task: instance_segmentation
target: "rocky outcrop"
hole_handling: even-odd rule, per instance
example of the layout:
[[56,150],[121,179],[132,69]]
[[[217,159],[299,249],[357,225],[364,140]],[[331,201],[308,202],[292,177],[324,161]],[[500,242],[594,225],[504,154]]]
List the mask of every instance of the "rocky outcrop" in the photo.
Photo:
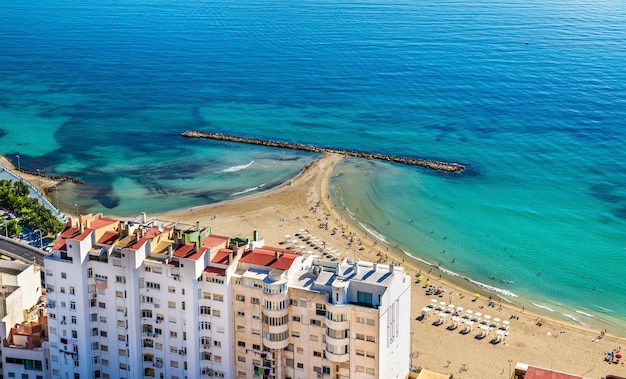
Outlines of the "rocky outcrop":
[[375,159],[404,164],[420,166],[439,171],[455,173],[461,172],[465,170],[465,166],[457,163],[444,162],[425,159],[420,159],[366,152],[350,150],[319,147],[310,145],[299,144],[276,141],[233,136],[223,134],[198,131],[187,131],[182,133],[183,137],[194,138],[204,138],[231,142],[244,143],[265,146],[321,153],[335,153],[355,157],[370,159]]
[[83,180],[76,178],[68,176],[62,176],[48,175],[41,172],[33,172],[25,170],[20,170],[16,169],[16,171],[35,176],[39,176],[39,177],[59,182],[69,182],[79,184],[84,184]]

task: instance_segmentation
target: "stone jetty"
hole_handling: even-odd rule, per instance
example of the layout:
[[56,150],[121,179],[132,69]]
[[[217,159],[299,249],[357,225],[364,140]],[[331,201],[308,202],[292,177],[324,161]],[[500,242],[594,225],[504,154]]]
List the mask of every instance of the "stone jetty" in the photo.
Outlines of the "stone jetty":
[[16,168],[16,171],[35,176],[38,176],[42,178],[51,180],[59,182],[68,182],[78,184],[84,184],[84,181],[78,178],[76,178],[69,176],[61,176],[49,175],[42,172],[41,171],[37,172],[30,171]]
[[182,133],[183,137],[194,138],[203,138],[224,141],[250,144],[288,149],[306,151],[318,153],[334,153],[349,156],[368,159],[374,159],[404,164],[420,166],[431,169],[444,172],[457,173],[461,172],[465,170],[465,166],[457,163],[444,162],[425,159],[420,159],[382,154],[350,150],[320,147],[308,145],[250,138],[214,133],[199,131],[187,131]]

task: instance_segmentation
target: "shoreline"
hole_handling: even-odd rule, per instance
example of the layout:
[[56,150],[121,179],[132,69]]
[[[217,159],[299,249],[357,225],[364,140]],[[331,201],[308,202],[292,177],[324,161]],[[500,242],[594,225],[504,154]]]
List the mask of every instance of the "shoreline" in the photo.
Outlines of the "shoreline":
[[[606,365],[601,353],[626,344],[626,339],[607,333],[598,340],[599,331],[537,313],[503,301],[492,310],[488,305],[489,292],[470,282],[468,278],[451,276],[418,258],[409,256],[400,249],[379,242],[374,243],[375,237],[359,226],[356,221],[344,216],[334,207],[330,193],[330,183],[335,165],[345,159],[341,154],[324,154],[303,168],[294,178],[271,189],[244,197],[186,209],[155,214],[157,219],[193,224],[197,221],[211,228],[212,233],[230,236],[251,236],[256,229],[269,246],[274,246],[304,228],[339,250],[341,260],[347,256],[372,261],[386,257],[405,268],[413,280],[419,271],[434,284],[447,290],[445,298],[425,295],[424,282],[414,283],[412,288],[411,313],[412,352],[416,353],[412,365],[465,378],[482,378],[501,377],[501,371],[509,365],[509,360],[594,377],[607,374],[626,375],[626,366]],[[466,309],[488,313],[503,320],[511,320],[510,334],[503,343],[495,344],[473,338],[475,332],[465,335],[446,329],[447,325],[433,326],[434,317],[418,320],[422,309],[434,299],[451,302]],[[462,373],[457,371],[461,358],[470,369]],[[38,177],[23,178],[36,187]],[[333,227],[343,232],[332,233]],[[482,295],[478,298],[474,297],[475,292]],[[41,184],[44,188],[51,184]],[[433,271],[426,275],[430,267]]]

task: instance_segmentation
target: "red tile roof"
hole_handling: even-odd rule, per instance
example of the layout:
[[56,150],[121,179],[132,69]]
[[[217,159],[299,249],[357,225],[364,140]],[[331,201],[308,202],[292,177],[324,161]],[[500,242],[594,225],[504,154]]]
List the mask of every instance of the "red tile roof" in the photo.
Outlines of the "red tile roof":
[[581,376],[570,374],[560,372],[547,369],[540,368],[529,366],[525,375],[524,379],[583,379],[583,377]]
[[106,231],[102,236],[97,242],[97,243],[101,244],[112,245],[118,238],[119,240],[120,233],[113,231]]
[[215,255],[211,261],[212,262],[214,263],[227,265],[230,263],[229,260],[229,255],[231,251],[231,250],[227,249],[223,248],[225,249],[220,249]]
[[114,224],[118,223],[118,220],[102,217],[103,218],[95,219],[90,221],[90,229],[97,229],[108,226],[112,224]]
[[226,274],[226,269],[224,269],[212,267],[207,266],[203,271],[204,273],[213,275],[218,276],[225,276]]
[[203,239],[202,241],[202,245],[207,247],[210,248],[222,245],[225,243],[227,243],[230,238],[229,237],[211,234]]
[[[264,247],[262,248],[258,248],[245,252],[240,260],[240,262],[279,269],[288,270],[299,255],[295,254],[291,250],[268,247]],[[278,253],[278,258],[276,258],[276,253]]]
[[191,242],[185,244],[181,246],[173,252],[173,256],[181,258],[183,258],[192,253],[195,249],[195,243]]

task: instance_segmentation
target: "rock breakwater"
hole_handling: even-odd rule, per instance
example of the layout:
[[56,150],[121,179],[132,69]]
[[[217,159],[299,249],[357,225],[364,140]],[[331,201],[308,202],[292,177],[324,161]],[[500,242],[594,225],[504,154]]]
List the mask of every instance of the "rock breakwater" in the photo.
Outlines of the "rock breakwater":
[[457,163],[446,162],[431,160],[389,155],[342,149],[320,147],[309,145],[283,142],[279,141],[265,140],[214,133],[199,131],[186,131],[181,134],[189,138],[203,138],[224,141],[250,144],[273,147],[304,151],[320,153],[334,153],[349,156],[368,159],[374,159],[410,165],[415,165],[443,172],[458,173],[465,170],[465,166]]

